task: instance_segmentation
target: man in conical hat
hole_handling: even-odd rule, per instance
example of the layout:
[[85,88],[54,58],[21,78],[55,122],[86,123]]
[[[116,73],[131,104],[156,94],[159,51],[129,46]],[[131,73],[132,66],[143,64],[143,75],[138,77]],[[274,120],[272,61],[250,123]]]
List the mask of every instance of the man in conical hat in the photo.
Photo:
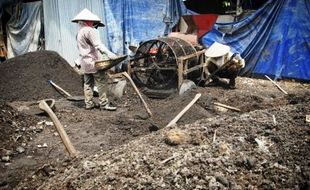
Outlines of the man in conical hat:
[[204,69],[204,73],[207,80],[206,82],[207,84],[211,81],[208,80],[211,78],[213,83],[217,83],[219,82],[219,78],[225,78],[229,79],[229,88],[235,89],[235,80],[239,73],[240,69],[244,68],[245,64],[244,59],[241,58],[240,54],[234,54],[230,51],[230,47],[226,45],[221,44],[217,42],[215,42],[206,50],[205,55],[207,59],[203,69]]
[[101,41],[98,33],[95,28],[97,26],[104,26],[99,17],[87,9],[84,9],[77,15],[71,21],[78,23],[79,29],[76,37],[79,53],[79,57],[76,61],[77,64],[80,64],[84,79],[84,92],[86,109],[92,109],[97,107],[93,99],[93,89],[95,85],[97,86],[99,95],[99,102],[101,110],[106,110],[113,111],[117,109],[109,103],[107,95],[107,75],[105,71],[95,69],[95,61],[101,60],[103,55],[111,59],[118,57],[106,47]]

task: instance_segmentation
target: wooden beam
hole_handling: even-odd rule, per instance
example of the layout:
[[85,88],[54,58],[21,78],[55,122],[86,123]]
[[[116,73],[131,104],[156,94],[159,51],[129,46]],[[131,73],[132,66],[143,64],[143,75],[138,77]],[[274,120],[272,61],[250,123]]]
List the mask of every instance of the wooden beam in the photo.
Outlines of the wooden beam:
[[181,60],[178,64],[178,90],[180,90],[183,80],[183,69],[184,65],[183,64],[183,60]]
[[184,75],[187,75],[189,73],[199,69],[204,66],[202,64],[198,64],[200,65],[197,65],[188,69],[185,69],[183,72]]

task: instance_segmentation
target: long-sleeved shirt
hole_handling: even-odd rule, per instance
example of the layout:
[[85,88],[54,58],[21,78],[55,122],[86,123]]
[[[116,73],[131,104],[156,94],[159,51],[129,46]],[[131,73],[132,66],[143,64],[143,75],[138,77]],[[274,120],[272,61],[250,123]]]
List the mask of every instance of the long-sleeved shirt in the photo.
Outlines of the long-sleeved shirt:
[[103,44],[102,43],[96,30],[97,29],[88,26],[84,26],[79,29],[77,36],[77,44],[79,51],[79,58],[77,62],[79,62],[81,66],[81,70],[85,73],[96,73],[97,71],[95,67],[95,61],[100,60],[102,57],[102,53],[106,54],[109,58],[113,58],[117,56],[116,55],[107,49],[105,45]]

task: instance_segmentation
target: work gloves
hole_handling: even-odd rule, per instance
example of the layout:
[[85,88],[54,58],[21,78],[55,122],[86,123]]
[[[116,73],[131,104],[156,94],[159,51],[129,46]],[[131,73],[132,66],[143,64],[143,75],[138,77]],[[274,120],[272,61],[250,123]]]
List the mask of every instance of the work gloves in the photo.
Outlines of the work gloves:
[[234,57],[234,61],[237,68],[240,69],[245,67],[245,63],[244,59],[241,58],[240,54],[238,54]]

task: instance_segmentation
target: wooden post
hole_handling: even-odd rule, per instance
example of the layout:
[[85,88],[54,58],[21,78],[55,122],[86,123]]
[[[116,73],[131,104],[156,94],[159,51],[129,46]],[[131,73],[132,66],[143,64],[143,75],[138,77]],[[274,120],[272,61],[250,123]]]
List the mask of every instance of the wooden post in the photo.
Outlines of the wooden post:
[[131,65],[131,61],[129,61],[127,65],[127,73],[129,73],[129,76],[131,74],[132,70]]
[[184,65],[183,60],[182,58],[179,63],[178,61],[178,89],[179,91],[183,82],[183,73],[184,67],[183,69]]

